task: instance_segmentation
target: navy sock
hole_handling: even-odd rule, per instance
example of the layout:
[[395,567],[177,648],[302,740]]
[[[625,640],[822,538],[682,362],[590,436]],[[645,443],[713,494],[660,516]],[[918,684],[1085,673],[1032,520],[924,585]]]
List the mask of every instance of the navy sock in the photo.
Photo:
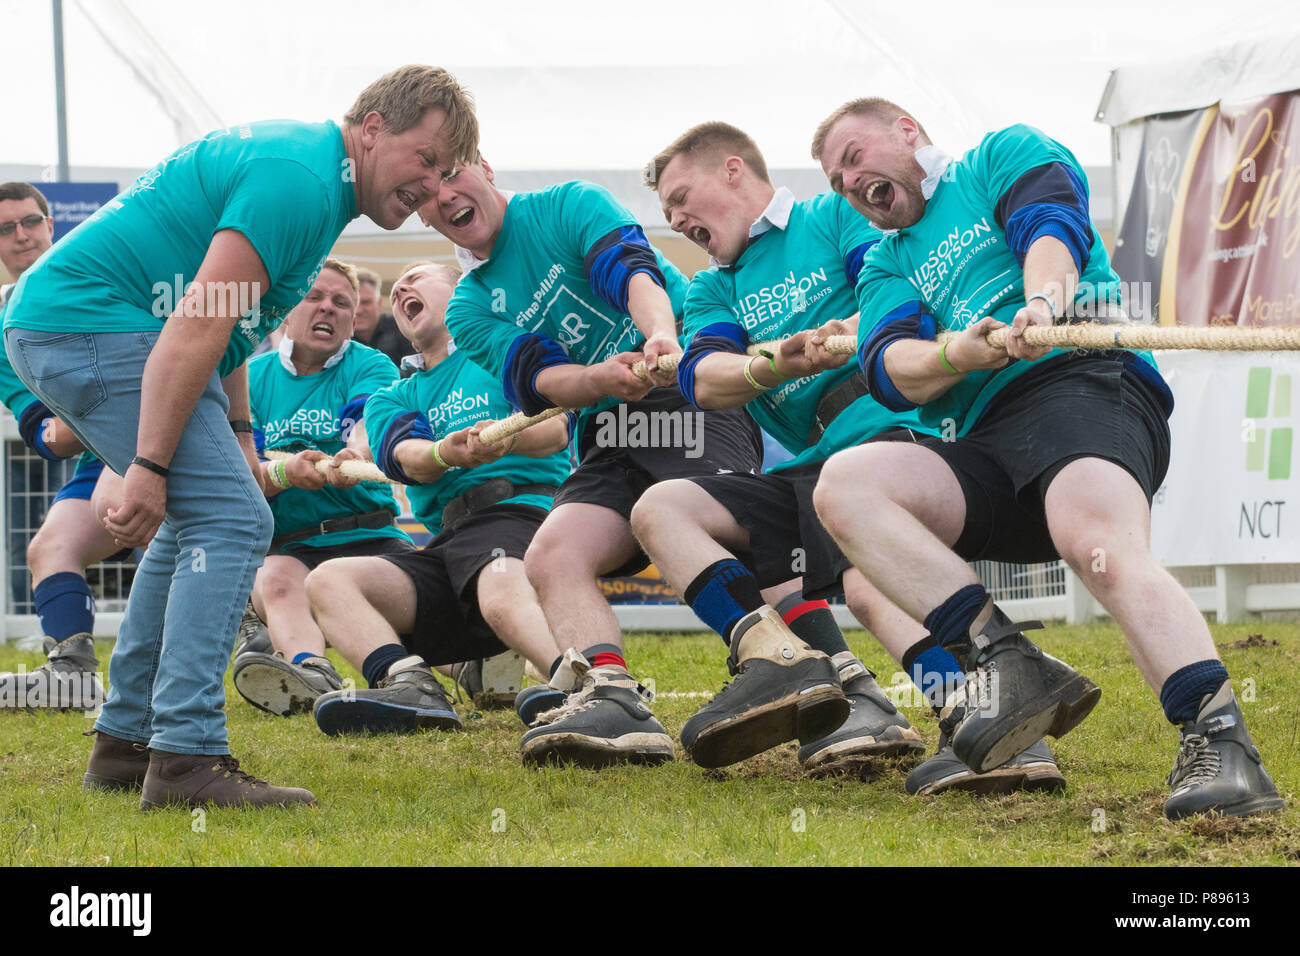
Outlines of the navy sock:
[[1208,659],[1185,666],[1168,677],[1160,691],[1160,702],[1170,723],[1179,724],[1195,720],[1204,699],[1215,694],[1228,678],[1226,667],[1218,659]]
[[688,586],[683,597],[686,604],[690,605],[700,619],[729,643],[731,630],[742,617],[765,606],[756,578],[742,563],[733,559],[725,559],[708,566]]
[[602,643],[586,648],[582,653],[593,668],[604,666],[617,666],[627,670],[626,662],[622,654],[622,650],[616,645],[608,643]]
[[775,608],[792,631],[809,646],[830,656],[849,650],[842,632],[836,623],[829,604],[825,600],[806,601],[800,592],[795,592],[778,602]]
[[59,572],[44,579],[33,588],[35,606],[44,634],[61,641],[75,634],[93,632],[94,618],[94,603],[87,581],[82,575],[72,572]]
[[399,642],[382,646],[371,652],[365,659],[362,666],[362,674],[369,687],[373,688],[386,677],[390,666],[394,663],[410,655],[409,651]]
[[564,659],[563,654],[555,658],[550,665],[548,672],[548,680],[554,677],[555,674]]
[[939,646],[933,636],[928,636],[906,651],[901,662],[904,669],[925,696],[930,705],[937,713],[941,710],[948,695],[965,681],[965,676],[959,663],[951,653]]
[[970,626],[987,600],[987,593],[981,584],[973,584],[961,588],[928,614],[923,623],[938,645],[945,648],[954,643],[968,639]]

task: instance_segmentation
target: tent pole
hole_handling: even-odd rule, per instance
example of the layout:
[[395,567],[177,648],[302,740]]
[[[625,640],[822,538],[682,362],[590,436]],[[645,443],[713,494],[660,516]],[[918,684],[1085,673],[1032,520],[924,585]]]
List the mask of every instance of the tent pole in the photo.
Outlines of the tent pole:
[[57,181],[66,182],[70,180],[68,157],[66,101],[63,40],[63,23],[62,0],[52,0],[56,105],[56,119],[58,142],[58,158]]

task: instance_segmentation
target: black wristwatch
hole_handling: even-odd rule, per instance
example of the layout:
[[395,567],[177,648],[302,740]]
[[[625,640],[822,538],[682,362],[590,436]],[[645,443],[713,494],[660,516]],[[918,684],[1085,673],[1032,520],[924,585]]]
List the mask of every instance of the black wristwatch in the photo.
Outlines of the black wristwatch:
[[252,422],[248,420],[230,420],[229,424],[233,432],[238,433],[254,433],[254,428]]

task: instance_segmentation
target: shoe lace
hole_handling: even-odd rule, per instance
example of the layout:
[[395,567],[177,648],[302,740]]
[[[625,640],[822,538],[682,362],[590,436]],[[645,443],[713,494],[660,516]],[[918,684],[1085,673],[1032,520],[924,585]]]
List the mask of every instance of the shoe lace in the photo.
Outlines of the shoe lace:
[[269,783],[246,772],[241,769],[238,760],[230,754],[219,756],[213,770],[223,772],[224,777],[236,776],[241,783],[255,786],[269,786]]
[[1218,777],[1221,767],[1221,755],[1217,750],[1211,747],[1209,739],[1201,734],[1187,734],[1183,739],[1173,768],[1168,779],[1168,784],[1172,786],[1178,783],[1189,786],[1208,782]]
[[536,716],[533,726],[556,723],[591,709],[596,706],[596,702],[588,698],[589,690],[595,686],[595,681],[589,682],[584,681],[583,687],[567,695],[562,703],[557,707],[540,712]]

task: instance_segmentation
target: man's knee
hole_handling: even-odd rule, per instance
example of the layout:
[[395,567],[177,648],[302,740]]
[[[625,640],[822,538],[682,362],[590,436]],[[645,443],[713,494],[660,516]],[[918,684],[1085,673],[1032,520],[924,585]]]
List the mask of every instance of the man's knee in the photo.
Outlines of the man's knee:
[[694,519],[697,508],[692,507],[693,492],[702,492],[694,483],[684,479],[673,479],[652,485],[641,496],[634,507],[629,520],[634,534],[638,541],[645,543],[654,538],[658,529],[669,529],[681,521]]

